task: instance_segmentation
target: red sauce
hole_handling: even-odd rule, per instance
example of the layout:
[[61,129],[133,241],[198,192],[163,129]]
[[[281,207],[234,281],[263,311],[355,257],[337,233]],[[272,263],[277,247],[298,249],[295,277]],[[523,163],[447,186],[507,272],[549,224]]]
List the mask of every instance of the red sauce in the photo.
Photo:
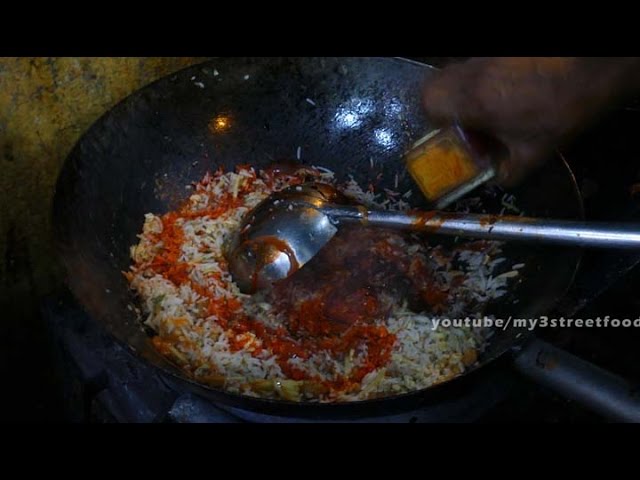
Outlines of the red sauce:
[[170,281],[178,285],[186,281],[188,277],[189,271],[188,265],[179,261],[182,244],[184,240],[184,234],[181,227],[175,223],[180,218],[179,214],[173,212],[162,217],[163,231],[160,235],[160,239],[163,243],[164,248],[155,256],[151,262],[151,267],[155,272],[160,274]]
[[412,223],[412,226],[417,229],[421,229],[427,226],[427,224],[439,213],[436,211],[415,211],[409,213],[413,214],[416,218]]
[[[280,160],[282,161],[275,162],[266,168],[262,170],[265,182],[269,185],[273,185],[277,178],[283,176],[301,176],[317,177],[319,172],[313,168],[302,164],[296,161],[288,160]],[[303,183],[305,181],[301,178],[289,183],[294,185]]]
[[273,331],[247,319],[238,320],[240,325],[246,325],[263,343],[264,347],[273,350],[281,367],[292,378],[305,378],[300,372],[292,371],[287,361],[293,354],[303,359],[324,351],[339,360],[362,352],[366,346],[366,354],[360,366],[352,370],[349,375],[323,384],[335,391],[346,391],[357,386],[367,374],[383,366],[388,362],[396,339],[384,326],[375,325],[377,320],[383,320],[390,310],[393,300],[389,296],[400,298],[410,295],[423,306],[432,303],[435,309],[447,300],[447,292],[439,290],[431,279],[426,264],[411,258],[401,242],[399,233],[375,229],[344,227],[318,255],[296,274],[277,284],[269,294],[269,300],[285,320],[280,330]]
[[[347,392],[358,387],[365,375],[388,364],[396,338],[382,324],[395,301],[408,299],[411,309],[437,312],[446,309],[450,291],[439,286],[433,279],[433,272],[423,258],[409,255],[403,234],[381,229],[343,227],[318,255],[292,276],[277,284],[266,295],[285,322],[277,328],[271,328],[245,314],[239,300],[214,298],[210,290],[189,280],[190,266],[179,260],[184,233],[177,221],[182,218],[218,217],[241,202],[242,195],[250,190],[256,178],[254,173],[239,187],[237,196],[225,195],[214,205],[204,211],[192,212],[187,204],[178,210],[162,216],[163,232],[157,236],[163,247],[151,261],[150,267],[176,285],[188,284],[202,299],[203,315],[216,317],[218,325],[232,333],[229,347],[234,351],[247,348],[256,357],[267,349],[275,355],[277,363],[288,378],[296,380],[310,380],[333,392]],[[292,358],[306,359],[323,351],[340,360],[359,355],[359,366],[345,376],[340,376],[329,382],[307,375],[287,361]],[[266,259],[284,252],[289,258],[292,268],[299,269],[289,245],[276,238],[268,238],[258,247],[268,249]],[[171,337],[156,337],[153,342],[163,354],[170,354]],[[282,172],[294,173],[300,169],[297,164],[295,168],[274,167],[266,173],[274,182]],[[423,212],[415,224],[425,225],[434,218],[437,212]],[[478,242],[460,247],[471,250],[486,248],[486,242]],[[196,193],[213,178],[209,175],[196,188]]]
[[360,220],[362,225],[367,226],[369,223],[369,214],[368,210],[365,207],[361,206],[356,207],[362,216],[361,220]]
[[481,227],[488,227],[493,225],[498,221],[499,217],[496,215],[484,215],[479,219],[479,223]]
[[[296,380],[314,380],[332,389],[343,390],[346,386],[358,384],[368,373],[381,367],[389,361],[392,348],[395,341],[395,336],[389,333],[386,328],[372,325],[355,325],[345,331],[343,335],[334,335],[316,331],[312,335],[310,332],[296,339],[293,339],[291,330],[283,327],[274,329],[265,326],[261,323],[239,315],[230,327],[237,336],[249,332],[261,340],[263,347],[273,352],[281,369],[290,378]],[[340,378],[330,382],[325,382],[320,379],[308,375],[288,363],[288,359],[298,357],[306,360],[315,353],[326,351],[338,359],[367,344],[367,357],[363,365],[353,371],[349,377]],[[237,351],[246,347],[246,341],[231,342],[231,351]],[[257,356],[263,350],[257,349],[252,353]]]

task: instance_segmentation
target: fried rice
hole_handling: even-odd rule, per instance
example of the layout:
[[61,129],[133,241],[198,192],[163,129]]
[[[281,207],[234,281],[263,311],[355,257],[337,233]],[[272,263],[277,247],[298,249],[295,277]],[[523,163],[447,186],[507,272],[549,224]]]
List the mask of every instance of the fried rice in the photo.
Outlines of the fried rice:
[[431,286],[440,292],[439,308],[417,309],[401,297],[387,299],[388,308],[364,320],[341,326],[340,331],[313,332],[318,310],[303,309],[316,300],[302,295],[295,302],[296,322],[281,310],[272,296],[242,294],[231,278],[225,258],[225,249],[245,214],[275,191],[311,180],[331,184],[356,201],[370,207],[403,210],[409,209],[408,195],[389,194],[383,200],[369,189],[364,190],[353,180],[339,184],[327,169],[306,167],[291,171],[257,170],[243,165],[233,172],[218,171],[207,175],[193,187],[194,192],[181,208],[162,215],[146,214],[138,244],[131,247],[132,266],[125,275],[139,299],[144,323],[153,332],[152,341],[157,350],[182,368],[186,375],[201,383],[244,395],[297,401],[328,402],[355,401],[404,393],[428,387],[459,376],[476,362],[492,332],[487,328],[470,326],[434,328],[434,319],[481,317],[488,302],[505,294],[508,283],[518,276],[517,271],[498,274],[505,259],[501,257],[501,245],[496,242],[479,242],[470,247],[446,248],[411,240],[381,240],[390,242],[386,247],[408,252],[412,260],[428,265],[431,273]]

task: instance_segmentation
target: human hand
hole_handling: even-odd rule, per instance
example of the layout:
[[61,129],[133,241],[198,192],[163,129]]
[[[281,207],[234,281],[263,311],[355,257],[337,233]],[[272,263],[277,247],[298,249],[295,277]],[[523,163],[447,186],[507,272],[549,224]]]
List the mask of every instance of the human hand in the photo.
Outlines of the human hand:
[[446,124],[457,120],[463,127],[485,133],[500,142],[506,148],[506,156],[499,162],[498,181],[505,186],[514,186],[533,170],[549,158],[555,149],[563,145],[581,131],[618,97],[637,86],[638,59],[626,58],[527,57],[476,58],[446,67],[429,80],[424,91],[424,105],[432,121]]

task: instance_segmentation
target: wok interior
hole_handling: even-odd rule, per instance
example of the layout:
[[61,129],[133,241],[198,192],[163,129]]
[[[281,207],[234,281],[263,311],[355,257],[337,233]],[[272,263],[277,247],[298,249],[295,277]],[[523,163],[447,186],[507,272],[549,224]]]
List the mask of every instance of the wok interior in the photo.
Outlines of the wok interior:
[[[426,66],[396,59],[368,58],[291,58],[281,59],[220,59],[179,72],[155,83],[129,97],[100,119],[85,135],[69,156],[58,182],[54,211],[57,241],[68,270],[69,286],[91,316],[103,323],[114,336],[151,363],[184,379],[182,373],[156,352],[135,313],[126,307],[135,301],[122,274],[130,264],[129,247],[135,243],[146,212],[165,213],[190,195],[185,186],[200,179],[206,172],[221,167],[228,171],[238,164],[249,164],[259,170],[279,160],[295,160],[299,154],[301,163],[332,169],[340,182],[352,176],[362,186],[377,182],[378,187],[404,192],[412,189],[412,202],[422,197],[399,160],[408,147],[428,129],[419,101],[422,82],[433,70]],[[532,316],[546,313],[569,286],[581,254],[577,250],[514,243],[504,246],[505,255],[515,263],[526,263],[520,282],[506,295],[492,305],[490,311],[498,316]],[[581,204],[570,170],[558,156],[514,193],[527,215],[561,218],[580,218]],[[500,355],[514,343],[519,332],[511,329],[497,332],[485,353],[480,358],[480,365]],[[487,202],[498,202],[489,212],[499,213],[499,198]],[[204,89],[194,85],[193,76],[205,85]]]

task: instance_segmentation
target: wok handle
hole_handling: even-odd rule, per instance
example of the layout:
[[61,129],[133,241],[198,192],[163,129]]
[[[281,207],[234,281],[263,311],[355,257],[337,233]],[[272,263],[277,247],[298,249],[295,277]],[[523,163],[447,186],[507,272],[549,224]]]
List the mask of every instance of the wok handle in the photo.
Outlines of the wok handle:
[[571,354],[535,338],[528,342],[515,353],[515,367],[523,375],[567,398],[573,400],[613,421],[622,422],[640,423],[640,389],[623,379]]

